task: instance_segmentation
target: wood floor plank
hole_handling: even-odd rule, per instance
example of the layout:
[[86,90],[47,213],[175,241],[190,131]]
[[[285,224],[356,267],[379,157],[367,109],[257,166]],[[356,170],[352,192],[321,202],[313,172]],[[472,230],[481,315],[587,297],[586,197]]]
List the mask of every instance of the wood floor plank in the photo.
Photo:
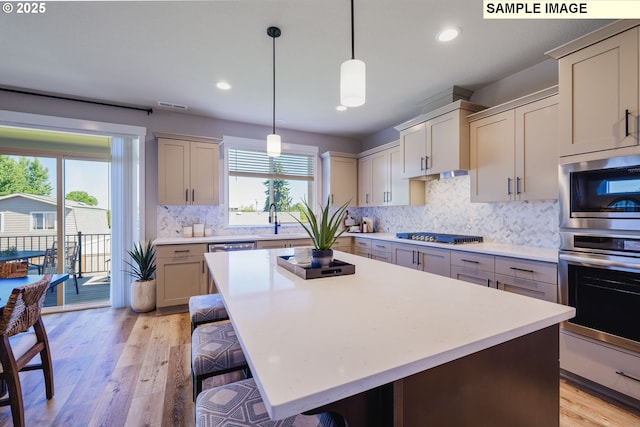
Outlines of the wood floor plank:
[[[194,406],[191,395],[190,360],[190,326],[188,313],[158,316],[154,313],[137,314],[128,309],[101,309],[45,315],[44,320],[48,332],[54,366],[55,394],[53,399],[46,401],[42,372],[34,371],[21,373],[27,426],[123,426],[130,427],[151,426],[155,427],[174,426],[192,427],[195,423]],[[570,383],[560,380],[560,426],[565,427],[640,427],[640,415],[594,396]],[[241,375],[237,372],[207,379],[203,385],[208,388],[240,379]],[[10,407],[0,407],[0,426],[11,426]]]

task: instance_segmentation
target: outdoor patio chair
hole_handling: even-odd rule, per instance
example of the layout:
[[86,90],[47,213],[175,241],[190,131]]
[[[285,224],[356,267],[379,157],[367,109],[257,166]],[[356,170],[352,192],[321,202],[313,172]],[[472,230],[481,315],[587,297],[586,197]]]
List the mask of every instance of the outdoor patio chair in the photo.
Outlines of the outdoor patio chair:
[[[77,242],[67,242],[66,246],[65,267],[63,271],[73,277],[76,291],[76,294],[79,294],[79,290],[77,276],[77,269],[78,247]],[[57,273],[57,253],[56,242],[54,242],[52,248],[47,250],[44,257],[43,267],[42,270],[43,274],[53,274]]]

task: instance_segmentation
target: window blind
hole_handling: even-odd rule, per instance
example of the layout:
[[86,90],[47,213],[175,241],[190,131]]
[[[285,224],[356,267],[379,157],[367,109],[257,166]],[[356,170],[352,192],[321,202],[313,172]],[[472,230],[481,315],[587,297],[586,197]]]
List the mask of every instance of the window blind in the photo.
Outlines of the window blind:
[[250,177],[258,177],[268,179],[287,179],[313,181],[314,177],[314,160],[313,156],[303,155],[283,154],[277,157],[270,157],[264,152],[230,148],[228,152],[228,160],[229,176]]

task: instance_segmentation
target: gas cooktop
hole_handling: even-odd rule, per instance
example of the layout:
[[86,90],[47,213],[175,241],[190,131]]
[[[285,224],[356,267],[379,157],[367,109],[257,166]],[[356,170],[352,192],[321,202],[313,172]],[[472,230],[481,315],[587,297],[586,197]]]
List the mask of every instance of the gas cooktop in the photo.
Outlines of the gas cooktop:
[[397,233],[396,236],[398,238],[438,243],[457,244],[478,243],[483,241],[483,237],[479,236],[458,235],[426,232],[407,232],[403,233]]

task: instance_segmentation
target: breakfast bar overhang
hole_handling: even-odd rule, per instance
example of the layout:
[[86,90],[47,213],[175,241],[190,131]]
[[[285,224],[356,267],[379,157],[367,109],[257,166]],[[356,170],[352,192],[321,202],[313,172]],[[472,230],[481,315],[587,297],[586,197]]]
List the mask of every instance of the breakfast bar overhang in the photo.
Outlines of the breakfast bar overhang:
[[269,415],[276,420],[300,413],[331,412],[345,417],[350,427],[447,425],[550,426],[559,425],[559,373],[558,324],[576,315],[573,308],[335,251],[335,258],[356,265],[356,274],[305,280],[277,265],[276,256],[291,254],[292,250],[258,250],[205,254],[214,285],[222,296]]

